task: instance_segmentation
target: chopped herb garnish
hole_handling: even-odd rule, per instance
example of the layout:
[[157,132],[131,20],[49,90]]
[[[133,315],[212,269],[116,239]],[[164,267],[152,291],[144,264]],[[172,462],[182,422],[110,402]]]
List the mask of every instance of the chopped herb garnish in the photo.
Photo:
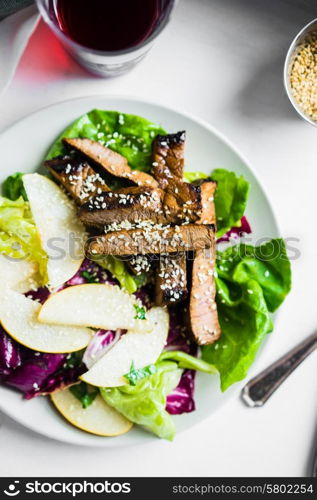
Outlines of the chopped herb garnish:
[[86,279],[88,283],[97,283],[98,281],[97,277],[89,272],[87,271],[83,271],[81,274],[82,277]]
[[69,388],[70,392],[82,403],[82,407],[85,409],[89,407],[93,402],[98,394],[98,389],[93,388],[95,389],[89,388],[89,387],[86,383],[82,382],[79,384],[74,385]]
[[134,319],[145,320],[146,318],[146,311],[144,307],[136,304],[134,304],[134,307],[136,311],[136,317],[135,315]]
[[66,358],[65,362],[63,366],[64,369],[71,369],[80,365],[82,362],[83,355],[85,350],[84,349],[79,351],[78,351],[68,354]]
[[148,376],[154,374],[157,370],[156,366],[152,364],[140,369],[136,369],[135,366],[134,362],[132,361],[129,373],[123,376],[128,380],[128,381],[130,385],[135,386],[139,380],[141,380]]

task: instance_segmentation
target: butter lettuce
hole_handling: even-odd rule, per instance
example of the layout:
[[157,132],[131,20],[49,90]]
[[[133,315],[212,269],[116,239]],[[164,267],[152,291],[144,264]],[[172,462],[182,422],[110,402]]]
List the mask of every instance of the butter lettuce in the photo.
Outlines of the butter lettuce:
[[113,407],[131,421],[144,427],[161,438],[172,440],[175,435],[175,425],[170,415],[166,410],[166,398],[177,386],[180,380],[182,374],[182,370],[178,368],[178,364],[174,362],[165,361],[156,364],[156,372],[138,381],[136,385],[128,385],[112,388],[104,388],[100,389],[101,395],[108,404]]
[[208,175],[204,173],[195,171],[197,172],[184,172],[184,180],[190,183],[194,182],[201,179],[205,179],[208,178]]
[[245,378],[260,346],[264,338],[273,328],[271,315],[281,304],[290,290],[291,286],[291,269],[283,239],[274,239],[258,247],[242,244],[230,247],[223,252],[218,252],[217,259],[217,279],[216,277],[218,314],[223,336],[214,345],[202,347],[202,356],[204,360],[215,365],[220,374],[222,391],[226,390],[230,385]]
[[[219,239],[233,227],[240,227],[242,218],[246,208],[250,185],[242,176],[238,177],[236,174],[225,169],[215,169],[210,176],[217,184],[217,188],[215,194],[215,205],[217,220],[217,238]],[[206,174],[201,172],[184,172],[184,179],[191,183],[197,180],[209,178]]]
[[241,219],[244,214],[246,208],[250,185],[244,178],[243,176],[238,177],[235,173],[224,169],[217,169],[213,171],[211,176],[213,180],[217,182],[217,188],[215,194],[215,206],[217,218],[217,237],[218,239],[234,226],[239,227],[241,224]]
[[42,279],[43,285],[47,280],[47,258],[46,254],[42,249],[40,239],[30,211],[29,204],[21,197],[16,200],[12,200],[0,196],[0,252],[14,259],[28,259],[26,260],[37,262],[39,266],[39,273]]
[[100,142],[115,151],[126,157],[131,167],[139,170],[148,171],[151,169],[151,152],[152,142],[156,135],[166,133],[164,129],[144,118],[130,114],[126,114],[115,111],[107,111],[95,109],[83,115],[69,126],[61,135],[52,146],[47,155],[47,159],[66,153],[61,138],[85,137]]
[[189,369],[199,371],[210,374],[214,374],[218,372],[214,365],[210,364],[203,360],[193,356],[183,351],[177,351],[167,350],[162,353],[159,358],[159,362],[167,360],[177,362],[180,369]]
[[143,426],[158,436],[165,439],[172,440],[175,434],[175,427],[174,423],[166,409],[167,397],[178,385],[181,379],[184,369],[198,370],[206,373],[213,374],[218,372],[214,366],[200,359],[194,357],[182,351],[165,351],[160,356],[158,360],[146,374],[139,380],[124,386],[112,388],[101,388],[101,394],[106,402],[133,422]]
[[143,275],[139,276],[133,275],[128,269],[127,265],[120,259],[110,255],[104,257],[96,259],[95,262],[100,266],[110,272],[119,282],[121,287],[131,294],[137,291],[138,288],[143,285],[146,281]]

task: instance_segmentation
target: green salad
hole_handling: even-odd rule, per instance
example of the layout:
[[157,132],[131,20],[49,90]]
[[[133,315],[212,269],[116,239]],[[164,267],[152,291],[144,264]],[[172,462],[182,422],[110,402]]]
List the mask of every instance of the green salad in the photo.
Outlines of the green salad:
[[[46,156],[47,175],[14,173],[4,181],[0,201],[0,254],[0,268],[8,279],[6,297],[2,296],[4,306],[0,307],[0,382],[21,391],[27,399],[48,394],[58,411],[74,426],[100,436],[115,436],[128,432],[135,423],[164,439],[173,440],[176,428],[174,416],[200,409],[195,397],[195,373],[201,371],[207,385],[211,377],[219,377],[222,392],[245,378],[265,337],[273,330],[272,314],[278,309],[291,289],[291,269],[284,240],[280,238],[269,240],[257,247],[245,244],[241,238],[244,232],[252,232],[246,217],[248,197],[252,187],[244,177],[221,166],[208,174],[184,171],[181,178],[179,172],[183,165],[184,133],[169,134],[160,126],[140,117],[114,111],[92,110],[71,124],[53,143]],[[47,242],[49,238],[75,234],[83,250],[88,231],[89,241],[110,248],[111,237],[130,238],[137,233],[150,245],[151,251],[141,256],[135,251],[134,260],[123,245],[108,253],[69,256],[66,249],[61,260],[52,258]],[[166,267],[162,270],[154,256],[161,255],[155,248],[158,233],[171,243],[192,234],[200,230],[214,254],[206,258],[189,238],[177,264],[173,249],[162,254]],[[204,189],[215,189],[206,202],[210,219],[199,219]],[[17,262],[30,281],[30,286],[8,268],[7,260]],[[148,201],[141,213],[142,220],[133,220],[134,203],[140,203],[149,195]],[[210,271],[192,276],[198,255]],[[85,223],[81,214],[95,215],[97,223],[93,228]],[[199,313],[207,323],[198,336]],[[12,319],[11,304],[22,318]],[[42,331],[47,340],[47,351],[38,333]],[[32,317],[33,326],[23,330],[22,326]],[[134,172],[141,172],[149,177],[137,177],[133,185]],[[96,147],[102,146],[101,153],[92,157]],[[175,215],[166,203],[172,199]],[[102,225],[103,216],[109,222],[109,209],[112,222]],[[194,262],[186,261],[190,252],[194,255]],[[173,280],[177,281],[177,292],[173,288]],[[184,288],[184,297],[178,290]]]

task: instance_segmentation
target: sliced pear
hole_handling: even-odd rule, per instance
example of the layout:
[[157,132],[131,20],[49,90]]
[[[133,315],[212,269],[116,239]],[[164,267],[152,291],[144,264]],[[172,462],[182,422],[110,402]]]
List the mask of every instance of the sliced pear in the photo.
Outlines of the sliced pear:
[[52,324],[58,324],[78,326],[85,326],[108,330],[127,329],[127,330],[150,331],[152,327],[151,323],[148,319],[144,320],[140,320],[136,319],[137,312],[135,306],[139,305],[137,299],[117,286],[106,284],[84,284],[70,287],[51,295],[43,305],[39,313],[39,321]]
[[23,176],[23,182],[29,201],[32,214],[41,239],[42,246],[48,256],[48,261],[47,268],[48,272],[49,286],[53,288],[60,286],[76,274],[84,258],[85,230],[77,215],[76,206],[58,186],[47,177],[37,174],[28,174]]
[[29,348],[40,352],[53,353],[68,353],[80,350],[86,347],[91,339],[92,335],[92,331],[86,328],[82,328],[66,326],[59,326],[47,325],[39,322],[37,318],[41,305],[19,293],[8,289],[2,289],[0,297],[0,321],[3,327],[12,338],[21,344]]
[[102,387],[114,387],[124,385],[128,383],[124,377],[130,370],[133,361],[135,368],[142,368],[148,365],[156,362],[165,345],[168,333],[169,323],[169,316],[167,311],[159,306],[148,311],[148,315],[153,324],[153,330],[149,333],[144,333],[134,334],[134,332],[129,332],[121,337],[121,338],[100,360],[95,363],[91,369],[80,377],[80,379],[92,385]]
[[0,253],[0,280],[3,285],[9,288],[19,292],[24,293],[30,290],[35,287],[38,287],[37,278],[36,273],[37,275],[38,268],[37,264],[24,260],[19,260],[10,258]]
[[76,427],[84,431],[101,436],[117,436],[126,433],[132,428],[133,424],[114,409],[107,405],[99,394],[88,408],[84,409],[80,401],[67,389],[51,394],[51,399],[56,408],[66,420]]

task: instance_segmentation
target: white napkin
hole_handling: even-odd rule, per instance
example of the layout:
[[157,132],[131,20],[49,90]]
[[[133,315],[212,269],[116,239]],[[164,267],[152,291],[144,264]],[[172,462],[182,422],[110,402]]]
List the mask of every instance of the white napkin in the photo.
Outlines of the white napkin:
[[0,96],[2,96],[12,80],[20,59],[37,24],[40,16],[36,7],[32,5],[6,18],[0,22]]

